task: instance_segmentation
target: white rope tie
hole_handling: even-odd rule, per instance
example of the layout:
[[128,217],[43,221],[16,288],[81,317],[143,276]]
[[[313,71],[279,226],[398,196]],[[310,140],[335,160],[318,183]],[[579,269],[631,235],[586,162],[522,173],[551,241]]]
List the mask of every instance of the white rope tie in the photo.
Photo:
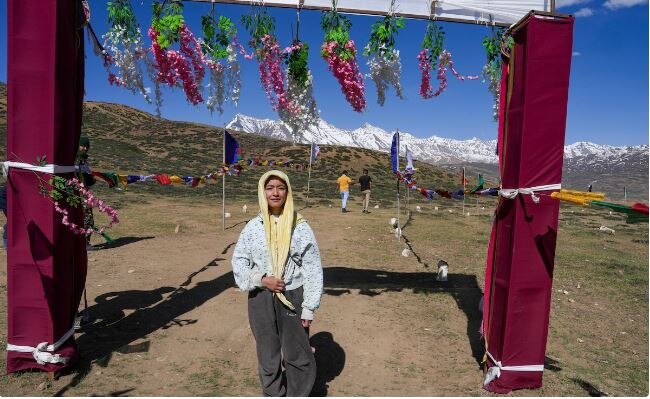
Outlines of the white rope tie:
[[487,372],[484,379],[484,386],[487,385],[494,380],[500,377],[501,373],[501,370],[507,371],[522,372],[543,372],[544,365],[533,365],[511,366],[503,366],[500,361],[496,361],[489,351],[486,351],[487,354],[492,361],[494,366],[490,367]]
[[500,189],[498,192],[499,195],[507,199],[514,199],[518,194],[526,195],[530,195],[534,203],[539,203],[540,200],[536,193],[542,191],[556,191],[561,189],[561,184],[554,184],[544,185],[526,188],[508,189]]
[[38,166],[26,163],[9,161],[4,161],[2,164],[2,171],[6,179],[8,175],[9,168],[15,168],[44,173],[52,174],[69,173],[77,171],[77,166],[62,166],[53,164],[49,164],[42,166]]
[[43,365],[47,363],[61,363],[65,364],[69,359],[58,354],[49,353],[55,351],[69,339],[74,333],[74,327],[73,327],[65,333],[55,344],[50,345],[46,342],[39,343],[36,347],[8,344],[7,345],[7,351],[12,351],[26,353],[32,353],[33,356],[37,363]]

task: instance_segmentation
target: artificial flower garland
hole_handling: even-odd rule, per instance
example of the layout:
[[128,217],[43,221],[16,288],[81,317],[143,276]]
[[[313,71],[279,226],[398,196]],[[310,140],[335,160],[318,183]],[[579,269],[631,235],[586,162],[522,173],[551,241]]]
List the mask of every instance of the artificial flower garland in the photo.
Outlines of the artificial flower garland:
[[321,21],[321,25],[325,33],[324,41],[321,47],[321,56],[328,64],[328,68],[334,75],[337,79],[346,98],[355,111],[362,112],[366,107],[365,90],[363,76],[360,72],[356,58],[356,49],[354,41],[349,36],[349,31],[351,27],[351,23],[348,18],[339,14],[336,9],[336,0],[333,0],[333,6],[332,10],[328,12],[324,12]]
[[[486,51],[486,64],[483,68],[483,79],[488,81],[488,90],[492,93],[493,99],[493,118],[496,122],[498,119],[500,82],[502,73],[501,68],[501,47],[504,31],[503,27],[498,29],[493,29],[491,37],[486,36],[483,41],[483,45]],[[514,43],[514,39],[511,37],[505,38],[505,45],[510,49]]]
[[[370,38],[368,43],[364,49],[364,55],[370,57],[367,64],[370,68],[370,77],[375,83],[377,91],[377,100],[379,105],[383,106],[386,98],[386,91],[391,85],[395,88],[396,94],[401,100],[403,98],[400,80],[401,70],[401,63],[399,51],[394,48],[395,42],[395,37],[400,29],[406,25],[402,17],[395,18],[392,11],[391,13],[372,25]],[[391,12],[395,7],[394,0],[391,3]]]
[[443,48],[444,44],[444,31],[436,25],[435,21],[431,21],[428,22],[421,48],[423,49],[417,55],[419,69],[421,70],[420,96],[425,99],[429,99],[433,97],[433,90],[430,83],[431,77],[431,71],[437,68],[438,59]]
[[245,58],[250,59],[253,57],[258,59],[260,80],[273,109],[279,111],[297,112],[296,106],[288,99],[284,85],[284,73],[282,67],[282,52],[277,39],[274,34],[275,26],[275,20],[264,10],[259,12],[242,16],[242,23],[250,33],[251,37],[249,44],[253,51],[252,55],[245,55]]
[[[155,60],[155,65],[157,69],[156,80],[161,83],[174,87],[181,81],[188,101],[196,105],[204,100],[199,89],[204,73],[204,57],[199,44],[190,30],[185,23],[182,13],[182,4],[178,1],[172,1],[168,6],[154,1],[152,24],[148,32],[152,45],[151,49]],[[174,50],[169,47],[175,43],[179,43],[179,51]]]
[[302,131],[306,130],[311,126],[317,125],[319,120],[319,113],[313,93],[313,78],[307,66],[308,54],[308,44],[296,40],[291,46],[284,49],[283,52],[287,66],[287,84],[286,95],[290,102],[296,106],[290,109],[280,109],[279,112],[280,119],[292,130],[292,138],[294,142],[300,141]]
[[[480,77],[476,75],[468,75],[466,76],[462,75],[456,70],[453,62],[451,53],[444,49],[438,57],[438,69],[437,78],[439,81],[439,86],[436,92],[432,92],[430,85],[427,94],[431,93],[431,97],[424,97],[427,98],[436,97],[446,90],[448,81],[446,73],[449,66],[449,68],[458,80],[476,80]],[[422,71],[422,62],[420,65]],[[421,89],[421,95],[422,93],[422,87]]]
[[[108,3],[108,17],[110,28],[103,36],[104,41],[103,46],[105,50],[104,55],[104,64],[108,73],[108,80],[111,85],[122,86],[134,93],[140,92],[148,103],[152,102],[150,94],[151,90],[145,86],[141,63],[148,63],[147,50],[141,39],[141,32],[129,0],[114,0]],[[117,72],[112,72],[114,67]]]
[[224,111],[223,105],[226,100],[231,100],[237,107],[241,90],[240,67],[237,58],[236,48],[238,44],[236,37],[237,32],[234,23],[228,18],[224,16],[219,16],[218,23],[211,14],[210,16],[202,16],[203,38],[200,43],[208,68],[210,82],[208,86],[209,93],[205,103],[211,114],[216,108],[221,115]]
[[[89,235],[96,231],[102,235],[106,230],[119,222],[119,216],[117,211],[100,199],[95,197],[94,193],[86,188],[85,185],[76,178],[68,179],[58,176],[53,176],[49,181],[49,188],[45,188],[44,181],[41,180],[40,190],[43,195],[51,199],[54,205],[54,209],[63,216],[61,222],[71,230],[74,234],[85,235]],[[61,201],[72,207],[77,207],[83,204],[86,209],[91,208],[97,208],[101,213],[105,213],[109,218],[109,224],[95,229],[94,226],[86,228],[81,227],[70,221],[68,210],[62,207]]]

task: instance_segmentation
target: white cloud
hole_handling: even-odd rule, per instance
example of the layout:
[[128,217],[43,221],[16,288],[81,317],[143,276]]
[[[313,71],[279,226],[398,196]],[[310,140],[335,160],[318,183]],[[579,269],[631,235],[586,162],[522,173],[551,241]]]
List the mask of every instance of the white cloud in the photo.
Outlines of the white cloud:
[[632,7],[638,5],[646,4],[649,0],[608,0],[604,2],[604,7],[613,10],[623,8],[627,8]]
[[593,15],[594,13],[593,9],[592,9],[588,7],[584,7],[575,12],[574,15],[577,17],[589,17]]
[[575,50],[572,54],[573,57],[576,57],[581,55],[581,53],[576,51]]
[[592,0],[557,0],[556,2],[556,6],[557,8],[561,8],[579,4],[583,4],[588,3]]

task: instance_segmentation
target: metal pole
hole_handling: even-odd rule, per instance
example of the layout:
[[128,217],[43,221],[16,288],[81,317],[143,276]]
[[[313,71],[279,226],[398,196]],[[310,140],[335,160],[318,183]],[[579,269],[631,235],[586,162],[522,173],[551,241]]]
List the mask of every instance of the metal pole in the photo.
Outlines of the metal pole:
[[463,167],[462,177],[463,191],[463,200],[462,209],[463,217],[465,214],[464,210],[465,208],[465,199],[466,195],[465,190],[466,186],[465,185],[465,167]]
[[[397,227],[399,232],[397,237],[398,241],[400,240],[401,236],[400,213],[400,183],[399,178],[396,179],[397,187]],[[399,173],[399,156],[400,144],[399,131],[398,129],[396,130],[397,136],[397,169]]]
[[309,157],[308,176],[307,194],[306,197],[306,207],[310,206],[309,205],[309,201],[310,183],[310,179],[312,163],[313,151],[314,142],[311,145]]
[[[222,230],[225,231],[225,181],[226,183],[225,176],[225,170],[222,176]],[[226,136],[226,132],[224,129],[223,136],[223,146],[222,150],[223,154],[223,164],[225,164],[226,160],[225,153],[226,143],[225,145]]]

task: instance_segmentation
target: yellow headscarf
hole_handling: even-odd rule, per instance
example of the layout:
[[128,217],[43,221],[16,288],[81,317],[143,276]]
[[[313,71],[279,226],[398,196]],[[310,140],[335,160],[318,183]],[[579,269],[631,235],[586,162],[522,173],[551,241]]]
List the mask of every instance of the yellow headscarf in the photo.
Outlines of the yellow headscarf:
[[[299,223],[304,221],[301,214],[294,212],[294,207],[291,187],[288,176],[283,172],[276,170],[272,170],[265,173],[260,179],[258,185],[258,200],[266,237],[267,246],[271,260],[273,276],[277,278],[283,278],[284,269],[290,249],[291,239],[293,228]],[[277,224],[271,220],[272,216],[269,210],[265,192],[265,185],[267,181],[271,176],[277,177],[285,182],[287,189],[286,200],[281,214],[278,219]],[[279,300],[286,306],[292,310],[295,310],[294,306],[290,303],[282,293],[275,293]]]

